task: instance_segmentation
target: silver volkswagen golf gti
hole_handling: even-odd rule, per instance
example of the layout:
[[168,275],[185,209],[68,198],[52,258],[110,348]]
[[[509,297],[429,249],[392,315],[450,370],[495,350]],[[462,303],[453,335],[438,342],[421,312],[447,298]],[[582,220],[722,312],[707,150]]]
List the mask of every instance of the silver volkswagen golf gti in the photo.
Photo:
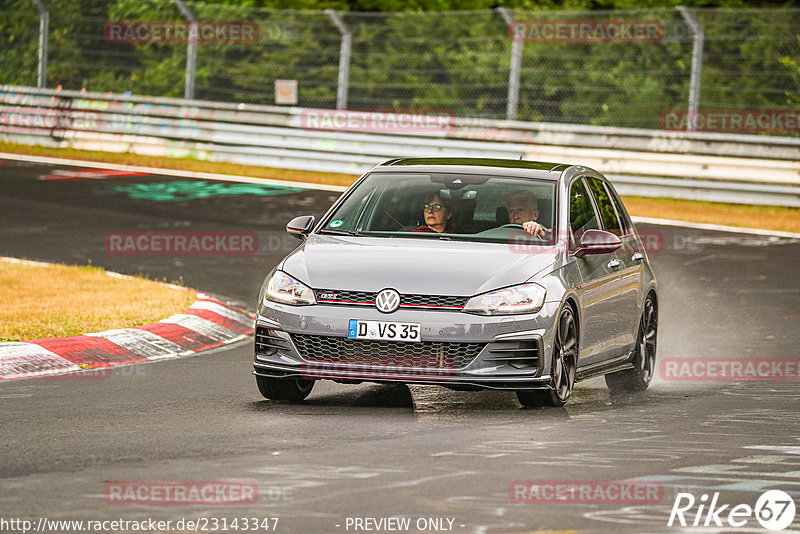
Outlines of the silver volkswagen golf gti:
[[318,222],[311,216],[299,216],[287,224],[287,231],[304,241],[267,276],[259,295],[256,325],[254,372],[260,393],[268,399],[298,401],[308,397],[316,380],[327,379],[350,384],[368,381],[438,385],[458,390],[495,389],[514,391],[523,406],[566,404],[576,380],[602,375],[612,390],[642,390],[648,386],[655,368],[658,302],[656,280],[641,241],[615,189],[602,175],[586,167],[516,160],[431,158],[392,160],[371,169],[351,186]]

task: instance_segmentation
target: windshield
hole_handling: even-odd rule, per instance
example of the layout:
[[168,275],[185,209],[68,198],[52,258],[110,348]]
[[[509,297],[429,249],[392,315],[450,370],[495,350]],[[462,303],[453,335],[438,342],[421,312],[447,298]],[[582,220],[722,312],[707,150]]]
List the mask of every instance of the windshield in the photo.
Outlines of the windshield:
[[[365,178],[324,222],[321,233],[357,235],[403,236],[423,239],[440,238],[494,242],[505,242],[529,239],[532,244],[553,244],[553,234],[555,183],[550,181],[510,177],[463,174],[374,173]],[[544,236],[533,237],[524,230],[522,224],[531,221],[536,222],[548,231]]]

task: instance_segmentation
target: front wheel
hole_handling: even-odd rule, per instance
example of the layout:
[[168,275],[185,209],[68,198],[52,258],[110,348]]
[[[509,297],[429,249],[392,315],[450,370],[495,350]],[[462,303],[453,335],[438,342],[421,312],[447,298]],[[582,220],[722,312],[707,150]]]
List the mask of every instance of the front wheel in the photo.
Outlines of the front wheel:
[[526,407],[532,407],[544,404],[560,407],[565,405],[571,394],[574,385],[577,367],[578,353],[578,346],[577,327],[572,310],[569,306],[565,306],[558,318],[554,343],[551,370],[551,379],[550,388],[546,390],[518,391],[517,396],[521,404]]
[[612,391],[644,391],[648,386],[652,379],[655,367],[657,328],[657,307],[653,296],[648,296],[645,302],[636,343],[633,361],[635,368],[604,375],[607,385]]
[[298,402],[303,400],[310,394],[315,382],[314,380],[285,379],[260,376],[256,375],[256,380],[258,388],[263,397],[271,400],[284,401],[291,401]]

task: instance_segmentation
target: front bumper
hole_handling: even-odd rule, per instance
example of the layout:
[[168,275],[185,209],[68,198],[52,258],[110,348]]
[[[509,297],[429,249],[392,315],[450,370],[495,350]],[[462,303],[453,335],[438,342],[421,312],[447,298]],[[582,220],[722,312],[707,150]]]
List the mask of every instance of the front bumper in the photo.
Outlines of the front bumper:
[[[386,315],[373,308],[330,305],[292,306],[274,303],[260,305],[256,326],[254,374],[266,377],[298,379],[327,379],[345,382],[395,382],[439,385],[456,389],[481,389],[526,390],[547,388],[550,382],[549,370],[555,319],[559,303],[546,303],[538,313],[528,315],[487,317],[453,311],[399,310]],[[364,342],[346,339],[349,319],[420,323],[422,343]],[[456,359],[446,355],[459,353]]]

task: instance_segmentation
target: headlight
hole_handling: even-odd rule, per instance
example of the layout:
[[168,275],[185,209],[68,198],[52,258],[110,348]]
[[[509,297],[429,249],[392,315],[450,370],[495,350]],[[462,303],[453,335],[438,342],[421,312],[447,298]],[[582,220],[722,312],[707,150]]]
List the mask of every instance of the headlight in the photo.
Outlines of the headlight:
[[462,311],[482,315],[506,315],[532,313],[539,311],[543,305],[546,294],[545,288],[537,284],[525,284],[481,294],[471,298],[464,307]]
[[269,281],[264,298],[266,300],[293,305],[308,305],[317,304],[312,290],[308,287],[285,273],[280,271],[276,271]]

